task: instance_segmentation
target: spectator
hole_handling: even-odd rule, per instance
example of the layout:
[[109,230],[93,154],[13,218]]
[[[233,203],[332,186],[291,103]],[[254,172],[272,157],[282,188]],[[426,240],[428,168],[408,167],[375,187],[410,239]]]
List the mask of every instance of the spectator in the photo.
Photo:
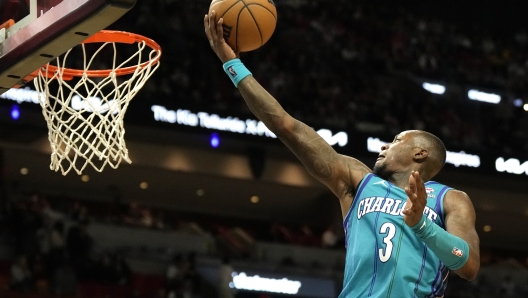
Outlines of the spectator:
[[93,241],[91,237],[87,231],[88,221],[82,221],[77,224],[72,226],[71,226],[68,232],[66,240],[66,248],[71,261],[74,268],[79,278],[82,279],[90,274],[91,261],[90,257],[90,253],[93,245]]
[[141,212],[141,217],[139,221],[139,224],[145,227],[149,228],[153,227],[155,223],[155,219],[153,217],[150,209],[148,208],[142,208],[140,212]]
[[132,271],[124,256],[120,253],[115,254],[115,262],[116,282],[120,285],[126,285],[130,284],[132,276]]
[[500,291],[499,293],[501,298],[510,297],[517,297],[516,291],[516,287],[515,283],[510,275],[506,275],[503,279],[500,287]]
[[78,285],[76,275],[74,269],[66,259],[62,259],[62,261],[59,261],[58,268],[55,272],[53,276],[53,285],[54,293],[60,296],[67,295],[72,295],[76,293]]
[[84,205],[79,202],[80,201],[75,201],[74,204],[71,209],[68,213],[68,217],[75,222],[79,222],[88,221],[89,219],[88,208]]
[[48,257],[48,269],[51,274],[54,272],[58,265],[62,263],[65,256],[66,248],[65,250],[66,245],[64,237],[64,222],[58,221],[54,223],[50,233],[50,242],[51,246]]
[[166,228],[166,225],[164,219],[164,214],[162,210],[159,210],[156,217],[155,218],[154,223],[156,228],[161,230]]
[[49,282],[48,277],[49,275],[46,269],[45,263],[41,255],[37,254],[33,259],[31,263],[31,272],[35,287],[38,293],[47,293],[49,286]]
[[179,253],[173,257],[172,263],[168,267],[166,271],[166,275],[165,275],[167,282],[167,297],[174,298],[183,298],[183,286],[184,274],[182,270],[182,257]]
[[10,288],[14,290],[25,292],[30,290],[33,285],[33,277],[28,265],[27,257],[23,255],[18,257],[16,261],[11,267],[11,279]]
[[115,282],[116,280],[116,274],[114,264],[111,257],[110,253],[107,252],[103,254],[102,255],[99,261],[96,266],[94,277],[99,281],[106,284],[111,284]]
[[196,270],[196,254],[193,252],[189,253],[186,261],[183,266],[184,278],[184,293],[185,297],[192,298],[198,298],[200,290],[201,282],[200,276]]
[[326,230],[323,232],[321,241],[322,243],[322,247],[325,248],[335,248],[337,244],[338,240],[338,237],[336,233],[333,225],[329,225]]
[[528,297],[528,279],[526,279],[526,281],[520,288],[522,297]]
[[232,287],[231,289],[230,285],[233,281],[232,272],[233,274],[234,270],[230,263],[230,260],[228,256],[224,256],[222,259],[222,262],[218,270],[218,285],[217,283],[218,297],[221,298],[234,298]]
[[483,298],[488,296],[492,296],[496,295],[496,290],[492,283],[488,278],[486,274],[482,273],[478,278],[476,281],[476,285],[475,288],[476,292],[476,296],[480,298],[481,297]]
[[36,231],[37,239],[38,237],[39,248],[39,252],[43,255],[45,259],[49,259],[49,254],[51,250],[51,238],[53,221],[52,221],[51,217],[45,215],[43,216],[42,217],[42,226]]
[[300,230],[298,240],[299,238],[298,243],[302,245],[313,246],[320,246],[320,239],[316,236],[312,230],[308,225],[305,224],[300,227]]
[[131,202],[129,205],[127,214],[125,214],[123,218],[123,222],[127,224],[136,225],[140,224],[142,217],[142,209],[137,202]]

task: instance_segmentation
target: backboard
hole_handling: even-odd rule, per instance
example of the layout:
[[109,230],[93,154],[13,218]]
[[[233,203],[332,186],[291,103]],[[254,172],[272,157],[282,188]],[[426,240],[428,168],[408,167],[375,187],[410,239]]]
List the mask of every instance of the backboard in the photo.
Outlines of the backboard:
[[31,73],[94,34],[110,25],[122,16],[135,5],[136,0],[0,0],[0,95],[15,85],[22,85],[26,82],[25,78]]

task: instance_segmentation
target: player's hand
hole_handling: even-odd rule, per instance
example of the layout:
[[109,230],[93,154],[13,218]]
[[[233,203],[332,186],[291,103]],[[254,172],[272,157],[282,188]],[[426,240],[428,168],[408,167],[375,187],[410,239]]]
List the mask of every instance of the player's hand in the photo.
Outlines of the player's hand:
[[218,22],[215,22],[215,16],[216,12],[213,10],[210,15],[205,15],[204,22],[205,32],[209,41],[210,45],[213,50],[223,63],[228,61],[239,57],[239,53],[234,51],[226,42],[223,36],[223,26],[222,28],[223,20],[221,17]]
[[404,189],[408,197],[406,202],[404,211],[403,211],[405,223],[409,226],[412,227],[418,224],[422,217],[423,212],[425,208],[427,201],[427,195],[424,183],[420,176],[419,171],[413,171],[409,178],[409,186]]

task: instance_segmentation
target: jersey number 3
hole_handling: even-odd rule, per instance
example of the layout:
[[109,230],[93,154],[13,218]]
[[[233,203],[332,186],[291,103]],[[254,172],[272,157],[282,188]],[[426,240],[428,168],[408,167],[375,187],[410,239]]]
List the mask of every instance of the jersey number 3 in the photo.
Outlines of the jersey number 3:
[[383,238],[383,242],[386,244],[385,248],[380,248],[379,251],[379,255],[380,261],[384,263],[388,261],[390,259],[392,252],[394,246],[393,245],[392,239],[394,238],[396,232],[396,228],[393,223],[387,222],[381,226],[380,230],[380,234],[385,234],[387,235]]

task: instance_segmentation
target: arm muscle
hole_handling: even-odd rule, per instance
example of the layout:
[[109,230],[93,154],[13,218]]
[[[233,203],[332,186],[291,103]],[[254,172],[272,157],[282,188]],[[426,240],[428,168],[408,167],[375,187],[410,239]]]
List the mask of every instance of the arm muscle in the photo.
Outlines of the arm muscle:
[[455,271],[459,276],[468,280],[473,280],[477,275],[480,265],[479,238],[475,229],[475,224],[476,216],[475,211],[470,199],[466,193],[455,190],[450,190],[444,199],[444,208],[446,216],[446,230],[450,233],[463,239],[468,243],[470,250],[469,258],[465,265],[460,269]]
[[240,82],[238,87],[251,111],[295,154],[304,165],[310,174],[327,186],[342,200],[349,196],[349,189],[355,189],[363,177],[371,171],[366,165],[355,159],[338,154],[335,150],[310,127],[290,116],[281,106],[252,76],[248,76]]

